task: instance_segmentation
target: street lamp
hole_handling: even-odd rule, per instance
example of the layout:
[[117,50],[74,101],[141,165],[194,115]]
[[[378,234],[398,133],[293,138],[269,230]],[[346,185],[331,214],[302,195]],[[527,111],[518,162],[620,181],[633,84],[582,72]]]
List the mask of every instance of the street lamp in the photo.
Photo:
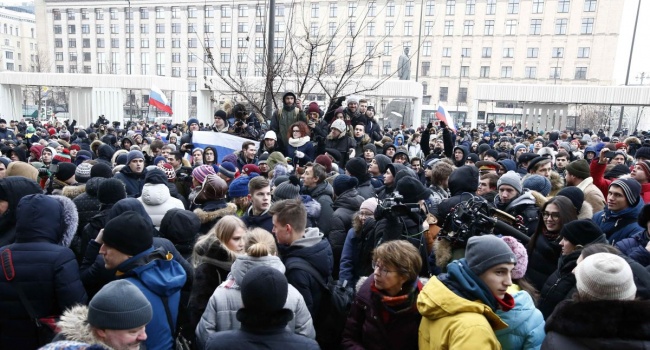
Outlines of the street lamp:
[[[131,21],[132,13],[131,4],[130,0],[127,0],[128,4],[128,61],[127,72],[130,76],[132,73],[132,48],[133,44],[131,35],[132,35],[133,28],[131,26]],[[128,97],[129,105],[129,120],[132,120],[133,116],[133,98],[132,91],[133,90],[129,89],[129,99]]]
[[648,74],[649,73],[643,72],[642,72],[636,76],[636,80],[640,80],[640,85],[643,85],[644,81],[644,80]]
[[464,56],[462,53],[461,58],[461,63],[459,71],[459,81],[458,85],[457,102],[457,106],[456,110],[457,118],[456,117],[457,123],[460,119],[460,113],[459,109],[460,97],[461,87],[463,68],[463,64]]

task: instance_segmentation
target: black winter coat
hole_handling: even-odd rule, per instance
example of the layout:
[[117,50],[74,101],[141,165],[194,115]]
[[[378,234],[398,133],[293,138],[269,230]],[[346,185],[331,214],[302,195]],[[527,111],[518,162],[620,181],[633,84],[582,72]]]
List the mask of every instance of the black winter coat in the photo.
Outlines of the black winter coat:
[[577,264],[577,260],[581,253],[580,249],[560,257],[557,270],[546,280],[540,292],[540,296],[537,307],[542,313],[546,320],[553,312],[556,306],[563,300],[571,298],[576,286],[576,279],[573,271]]
[[361,182],[360,183],[356,188],[359,195],[365,199],[363,200],[370,198],[375,197],[375,190],[371,183],[370,179],[369,178],[365,181]]
[[333,203],[333,188],[328,182],[324,182],[311,189],[305,188],[303,193],[310,196],[319,203],[321,207],[320,212],[320,220],[318,220],[318,229],[326,235],[331,231],[331,220],[327,219],[332,217],[334,212]]
[[145,180],[144,180],[147,172],[146,168],[139,174],[133,173],[129,166],[125,166],[114,177],[121,180],[125,185],[127,196],[131,198],[137,198],[141,196],[143,185],[144,187]]
[[12,176],[0,180],[0,191],[5,193],[6,199],[8,206],[4,215],[0,215],[0,246],[4,246],[12,243],[15,241],[16,233],[16,209],[21,199],[30,194],[37,194],[42,193],[42,190],[36,182],[27,178],[18,176]]
[[347,133],[342,133],[340,137],[336,139],[332,138],[332,134],[328,135],[325,141],[325,147],[335,149],[341,153],[342,157],[341,161],[338,163],[340,168],[344,168],[349,158],[349,151],[356,148],[356,143],[354,139],[346,134]]
[[246,212],[244,216],[241,219],[246,225],[248,229],[251,229],[259,227],[264,229],[269,232],[272,232],[273,226],[272,220],[272,216],[267,211],[257,216],[252,215],[252,205]]
[[543,234],[539,234],[536,239],[534,251],[528,253],[528,266],[525,277],[531,282],[536,289],[540,291],[549,277],[557,268],[559,259],[561,255],[561,246],[556,242],[549,241]]
[[341,256],[347,233],[352,226],[352,220],[354,215],[359,209],[365,198],[360,196],[355,188],[344,192],[335,199],[333,206],[335,209],[331,221],[331,230],[326,236],[331,245],[334,259],[334,263],[333,267],[332,276],[335,280],[338,279],[338,275]]
[[79,216],[79,224],[77,232],[79,234],[92,217],[99,213],[99,208],[101,204],[97,196],[99,184],[105,179],[103,178],[90,178],[85,185],[85,192],[72,199],[77,209]]

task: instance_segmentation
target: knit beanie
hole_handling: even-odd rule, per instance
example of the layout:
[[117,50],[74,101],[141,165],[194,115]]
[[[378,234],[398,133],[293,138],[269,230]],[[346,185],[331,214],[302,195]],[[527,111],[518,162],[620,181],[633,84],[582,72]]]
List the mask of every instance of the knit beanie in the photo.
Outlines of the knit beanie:
[[337,149],[331,148],[327,148],[325,149],[326,155],[327,155],[331,157],[333,162],[337,162],[341,161],[343,156],[342,155]]
[[636,150],[635,157],[637,159],[638,159],[642,158],[646,160],[650,160],[650,146],[645,145]]
[[162,170],[165,174],[168,180],[169,181],[173,180],[176,178],[176,174],[174,169],[172,165],[168,163],[165,163],[158,166],[158,168]]
[[343,133],[346,131],[346,127],[345,122],[341,119],[336,119],[331,125],[331,129],[336,129]]
[[219,165],[219,173],[231,179],[235,178],[236,172],[237,171],[236,166],[232,163],[228,162],[224,162]]
[[282,310],[286,303],[288,292],[288,282],[284,274],[276,269],[268,266],[256,266],[248,271],[244,276],[240,285],[241,295],[244,309],[253,313],[268,314]]
[[126,165],[128,159],[127,154],[121,153],[123,154],[119,154],[115,159],[116,166],[117,165]]
[[646,176],[646,178],[650,179],[650,160],[642,160],[644,161],[639,161],[635,164],[640,168],[642,169]]
[[165,157],[163,156],[156,156],[154,160],[153,165],[156,165],[157,166],[160,161],[161,163],[161,161],[166,163],[167,161]]
[[559,235],[575,245],[585,246],[592,243],[606,243],[607,241],[601,229],[591,219],[585,219],[581,220],[577,220],[564,224]]
[[377,198],[372,197],[363,201],[361,205],[359,210],[367,210],[373,213],[374,213],[378,205],[378,201]]
[[192,124],[196,124],[198,125],[199,123],[198,119],[194,118],[190,118],[187,123],[188,126],[191,126]]
[[358,184],[358,180],[356,178],[349,176],[345,174],[337,175],[334,180],[333,185],[334,192],[336,196],[340,196],[344,192],[351,189],[355,188]]
[[572,162],[567,165],[565,169],[572,175],[576,176],[582,179],[586,179],[590,177],[590,173],[589,164],[587,160],[581,159]]
[[493,235],[485,235],[481,236],[472,236],[467,242],[465,254],[465,259],[470,269],[478,276],[492,267],[504,263],[511,263],[516,264],[517,260],[515,255],[509,246],[501,239]]
[[192,173],[192,177],[198,182],[202,184],[204,181],[206,176],[210,174],[216,174],[213,167],[209,165],[201,165],[193,169]]
[[321,165],[326,169],[324,170],[328,173],[332,171],[332,160],[326,155],[320,155],[316,157],[315,162],[316,163]]
[[551,190],[551,184],[549,180],[545,177],[537,174],[526,177],[523,181],[523,188],[525,188],[536,191],[540,193],[544,196],[548,196]]
[[120,200],[126,198],[126,191],[124,183],[118,179],[114,178],[109,178],[106,180],[101,182],[98,187],[97,198],[101,204],[114,204]]
[[577,213],[580,213],[584,200],[584,192],[577,187],[573,186],[568,186],[559,191],[556,196],[563,196],[567,198],[571,201],[573,205],[576,209]]
[[272,152],[269,156],[267,160],[267,165],[269,166],[269,170],[273,170],[277,164],[287,164],[287,162],[284,156],[281,152]]
[[75,175],[76,170],[76,166],[72,163],[59,163],[58,166],[58,170],[55,175],[56,179],[60,180],[61,181],[66,181]]
[[[605,173],[604,174],[604,178],[609,179],[616,179],[622,176],[623,175],[630,174],[630,170],[629,167],[623,164],[617,164],[611,169]],[[650,178],[650,173],[646,173]],[[636,164],[643,163],[647,163],[645,162],[640,162]],[[648,170],[650,171],[650,167]]]
[[86,183],[91,177],[91,170],[93,166],[92,164],[86,163],[81,163],[76,167],[75,174],[75,180],[80,183]]
[[153,239],[152,228],[149,221],[144,220],[136,211],[126,211],[107,222],[104,228],[103,238],[104,244],[117,250],[120,252],[129,256],[134,256],[147,250],[153,246]]
[[512,187],[520,194],[523,192],[521,179],[520,175],[513,171],[508,171],[508,172],[502,175],[499,179],[497,183],[497,189],[503,185],[508,185]]
[[53,164],[64,163],[71,163],[72,161],[68,150],[64,149],[63,152],[56,153],[53,157],[52,162]]
[[634,276],[631,268],[625,260],[619,256],[609,253],[596,253],[586,258],[575,268],[576,286],[580,296],[590,300],[633,300],[636,295],[637,288],[634,282]]
[[361,182],[366,180],[367,174],[368,166],[365,160],[361,158],[356,157],[351,159],[346,163],[345,168],[350,174],[352,176],[356,178]]
[[271,130],[270,130],[268,131],[267,131],[264,137],[264,139],[271,139],[277,141],[277,136],[275,132]]
[[288,177],[288,181],[285,181],[281,183],[274,189],[273,193],[274,199],[278,200],[293,199],[300,197],[300,182],[298,178],[292,175]]
[[377,149],[375,145],[371,143],[369,143],[363,146],[364,153],[367,150],[371,150],[376,156],[377,152]]
[[617,186],[622,189],[629,204],[629,206],[633,207],[637,205],[638,201],[640,200],[641,186],[637,180],[630,178],[624,179],[618,179],[612,182],[609,186]]
[[127,160],[126,165],[130,164],[132,160],[137,159],[143,159],[144,161],[144,156],[142,152],[138,150],[131,150],[127,155]]
[[514,146],[514,154],[517,154],[518,150],[522,148],[526,149],[526,146],[523,144],[519,143]]
[[430,192],[420,181],[420,180],[411,176],[404,176],[398,180],[396,179],[397,183],[396,186],[396,190],[399,194],[403,196],[404,203],[416,203],[420,200],[426,199],[430,196]]
[[511,272],[512,279],[519,279],[524,278],[525,274],[527,270],[528,260],[528,256],[526,248],[518,241],[514,237],[508,236],[504,236],[500,238],[508,245],[515,255],[517,261],[516,265]]
[[242,167],[242,172],[248,175],[249,175],[252,173],[257,173],[257,174],[261,173],[261,172],[258,166],[254,164],[247,164]]
[[380,174],[384,174],[389,164],[393,163],[392,162],[390,158],[382,154],[379,154],[375,156],[375,160],[378,166],[380,173]]
[[265,164],[267,164],[268,156],[269,158],[269,153],[267,152],[265,152],[261,154],[258,159],[258,165]]
[[[479,155],[484,153],[491,149],[490,145],[485,143],[479,145],[477,151]],[[525,148],[524,144],[523,146],[522,144],[521,146]]]
[[145,184],[165,184],[169,181],[168,180],[167,176],[164,171],[163,171],[157,167],[154,166],[153,169],[149,170],[146,174],[144,180]]
[[246,176],[241,176],[236,179],[232,181],[228,188],[228,196],[231,198],[235,198],[246,197],[249,193],[248,184],[251,178],[252,177]]
[[93,178],[97,177],[106,178],[112,178],[113,176],[112,170],[110,166],[104,163],[99,162],[92,166],[92,167],[90,171],[90,177]]
[[108,283],[93,297],[89,304],[87,318],[88,324],[98,329],[123,330],[138,328],[147,324],[152,320],[153,314],[152,306],[140,289],[126,279],[120,279]]

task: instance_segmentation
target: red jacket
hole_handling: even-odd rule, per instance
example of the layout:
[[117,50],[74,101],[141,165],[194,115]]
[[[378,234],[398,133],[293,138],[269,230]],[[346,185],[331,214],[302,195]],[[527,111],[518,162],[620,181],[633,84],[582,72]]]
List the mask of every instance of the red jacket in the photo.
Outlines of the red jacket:
[[[608,164],[599,164],[597,157],[590,163],[590,174],[593,180],[593,184],[598,187],[605,197],[606,199],[608,194],[608,189],[610,185],[613,181],[604,178],[605,169]],[[650,181],[649,183],[641,184],[641,192],[640,196],[646,204],[650,203]]]

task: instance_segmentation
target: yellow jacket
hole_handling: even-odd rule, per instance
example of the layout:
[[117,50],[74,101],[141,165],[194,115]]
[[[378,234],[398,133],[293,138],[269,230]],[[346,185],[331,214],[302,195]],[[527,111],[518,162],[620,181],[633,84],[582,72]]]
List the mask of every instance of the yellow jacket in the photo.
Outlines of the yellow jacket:
[[437,349],[469,350],[488,349],[502,349],[493,331],[509,327],[488,306],[478,301],[470,301],[459,296],[449,289],[437,278],[432,278],[424,287],[418,296],[417,305],[418,310],[423,317],[419,329],[419,346],[420,350]]

